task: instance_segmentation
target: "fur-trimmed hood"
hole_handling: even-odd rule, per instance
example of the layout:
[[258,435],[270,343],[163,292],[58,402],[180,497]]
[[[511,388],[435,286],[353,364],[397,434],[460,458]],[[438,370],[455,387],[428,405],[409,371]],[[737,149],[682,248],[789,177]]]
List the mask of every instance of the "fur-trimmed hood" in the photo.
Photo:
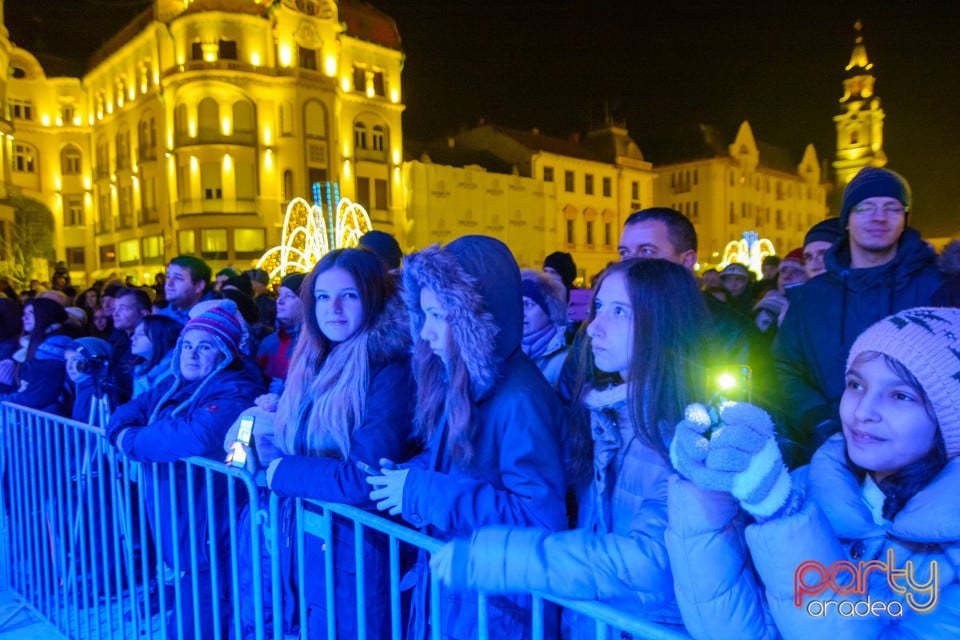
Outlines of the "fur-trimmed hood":
[[407,257],[404,264],[403,277],[403,298],[409,313],[411,334],[415,345],[421,342],[420,335],[425,319],[420,303],[421,290],[425,288],[433,290],[446,311],[454,348],[460,355],[468,370],[475,399],[489,390],[496,381],[502,364],[521,344],[523,315],[520,271],[515,259],[505,244],[496,239],[484,236],[464,236],[443,247],[436,245]]

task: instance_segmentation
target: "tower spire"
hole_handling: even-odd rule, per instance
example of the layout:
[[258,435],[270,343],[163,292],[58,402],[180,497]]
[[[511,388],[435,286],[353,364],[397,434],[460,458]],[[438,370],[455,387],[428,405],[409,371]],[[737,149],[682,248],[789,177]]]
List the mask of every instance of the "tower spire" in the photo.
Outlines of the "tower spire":
[[842,189],[859,170],[867,166],[883,167],[887,161],[883,148],[883,127],[884,113],[880,105],[880,99],[875,92],[874,64],[869,61],[864,42],[862,21],[858,19],[854,24],[855,41],[849,62],[846,66],[843,82],[843,94],[840,100],[840,113],[834,117],[837,134],[837,144],[836,159],[833,164],[838,185]]

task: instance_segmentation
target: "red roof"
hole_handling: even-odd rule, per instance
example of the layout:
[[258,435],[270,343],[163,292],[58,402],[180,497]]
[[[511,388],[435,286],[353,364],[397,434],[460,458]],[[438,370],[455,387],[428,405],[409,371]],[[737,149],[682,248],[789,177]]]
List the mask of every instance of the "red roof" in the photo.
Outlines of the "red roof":
[[338,0],[340,20],[346,24],[347,35],[392,49],[401,50],[401,41],[398,29],[394,20],[368,3],[360,0]]

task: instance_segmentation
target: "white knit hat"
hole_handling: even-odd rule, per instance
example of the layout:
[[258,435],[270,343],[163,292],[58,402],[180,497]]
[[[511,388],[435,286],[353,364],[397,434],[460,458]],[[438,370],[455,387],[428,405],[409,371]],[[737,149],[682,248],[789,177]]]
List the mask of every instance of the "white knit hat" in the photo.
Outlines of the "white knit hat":
[[846,365],[848,370],[855,359],[863,352],[876,352],[892,357],[904,365],[919,382],[930,402],[944,441],[948,459],[960,455],[960,309],[923,307],[905,310],[881,320],[867,329],[858,337],[850,351]]

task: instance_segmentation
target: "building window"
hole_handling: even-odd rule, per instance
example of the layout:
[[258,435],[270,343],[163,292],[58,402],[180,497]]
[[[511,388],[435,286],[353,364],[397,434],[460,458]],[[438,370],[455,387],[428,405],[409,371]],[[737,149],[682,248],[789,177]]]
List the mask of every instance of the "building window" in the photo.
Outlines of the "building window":
[[611,197],[612,193],[612,180],[608,177],[604,177],[602,183],[603,197]]
[[101,268],[107,268],[115,265],[117,256],[115,245],[111,244],[109,245],[104,245],[99,248],[99,260]]
[[586,221],[586,244],[591,247],[594,245],[594,221]]
[[68,227],[84,226],[83,195],[69,195],[64,197],[64,224]]
[[13,171],[25,173],[35,173],[36,169],[36,153],[33,147],[29,145],[19,143],[14,145],[13,156]]
[[85,247],[65,247],[65,253],[66,261],[69,269],[81,270],[85,269]]
[[361,205],[364,209],[369,211],[371,208],[370,178],[366,177],[362,177],[358,176],[356,180],[356,189],[357,203]]
[[145,236],[142,241],[142,253],[144,263],[153,264],[159,264],[163,263],[163,239],[161,235]]
[[372,129],[372,148],[376,151],[384,151],[384,141],[385,135],[383,126],[375,125]]
[[10,98],[9,101],[10,111],[12,118],[16,119],[27,120],[29,121],[33,119],[33,105],[31,100],[27,100]]
[[585,195],[593,195],[594,191],[594,176],[591,174],[585,174]]
[[132,205],[132,186],[122,186],[119,191],[118,202],[119,229],[125,229],[132,228],[133,224]]
[[384,179],[375,179],[374,184],[374,208],[378,210],[384,210],[388,209],[388,182]]
[[731,202],[729,206],[729,216],[728,220],[729,224],[735,224],[736,220],[735,215],[735,204]]
[[566,219],[566,244],[570,245],[574,244],[574,219]]
[[637,201],[640,199],[640,189],[638,181],[633,181],[631,187],[631,196],[632,200]]
[[355,66],[353,72],[353,80],[354,90],[364,92],[366,91],[366,71],[364,68]]
[[219,58],[229,60],[238,60],[238,50],[236,41],[228,40],[219,40]]
[[552,167],[545,166],[543,170],[543,181],[549,183],[554,182],[554,168]]
[[61,124],[66,125],[73,125],[76,117],[76,107],[71,103],[62,103],[60,106],[60,116]]
[[356,150],[365,150],[367,147],[367,138],[366,127],[361,121],[354,124],[354,145]]
[[294,178],[292,170],[287,169],[283,172],[282,187],[282,201],[287,202],[293,198],[294,188]]
[[152,223],[158,221],[158,215],[156,201],[156,181],[155,177],[149,177],[140,179],[141,211],[141,223]]
[[227,259],[227,229],[201,229],[201,247],[200,252],[202,258],[209,259]]
[[300,46],[298,49],[299,66],[304,69],[313,70],[317,70],[317,57],[316,50]]
[[194,230],[182,230],[178,232],[178,248],[180,254],[185,254],[192,255],[196,253],[196,245],[195,241],[196,237]]
[[698,183],[698,170],[694,168],[693,175],[693,185],[697,185]]
[[575,188],[574,184],[574,180],[575,180],[573,171],[565,171],[565,192],[573,192]]
[[280,125],[280,134],[283,136],[289,136],[293,134],[293,115],[292,104],[288,102],[285,102],[280,105],[279,113]]
[[374,95],[381,96],[385,96],[385,85],[384,74],[381,70],[373,73],[373,89]]
[[613,233],[612,230],[612,223],[606,222],[603,224],[604,230],[604,246],[608,247],[612,246]]
[[140,260],[140,241],[136,239],[129,240],[120,242],[119,247],[120,260],[119,261],[121,265],[129,265],[138,263]]
[[201,188],[204,200],[222,200],[222,187],[221,164],[219,161],[214,163],[203,163],[201,166]]
[[696,201],[694,202],[693,203],[693,212],[692,216],[694,220],[698,219],[698,214],[699,216],[698,209],[698,202]]
[[61,155],[61,171],[63,175],[78,175],[81,171],[81,154],[80,149],[75,146],[70,145],[63,148]]
[[203,47],[201,42],[193,42],[191,45],[191,60],[200,61],[204,60]]
[[261,256],[265,249],[265,233],[263,228],[239,228],[233,230],[234,236],[234,248],[235,258],[241,259],[252,258],[257,258]]

